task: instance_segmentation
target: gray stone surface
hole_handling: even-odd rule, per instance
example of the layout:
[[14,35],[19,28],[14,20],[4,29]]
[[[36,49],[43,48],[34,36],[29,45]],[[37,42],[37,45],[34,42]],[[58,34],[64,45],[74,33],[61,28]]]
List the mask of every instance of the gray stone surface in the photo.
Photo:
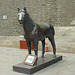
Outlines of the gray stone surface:
[[[26,75],[28,74],[23,74],[15,72],[13,72],[12,66],[21,62],[24,61],[25,58],[27,54],[27,50],[21,50],[17,48],[12,48],[4,47],[0,47],[0,75]],[[63,56],[63,60],[57,63],[42,70],[33,74],[34,75],[51,75],[49,74],[54,75],[64,75],[62,74],[67,75],[75,75],[75,59],[74,61],[75,57],[75,54],[61,53],[56,53]],[[46,54],[53,54],[51,52],[47,52]],[[41,51],[39,51],[39,57],[41,55]],[[33,50],[32,53],[33,54],[34,54]]]

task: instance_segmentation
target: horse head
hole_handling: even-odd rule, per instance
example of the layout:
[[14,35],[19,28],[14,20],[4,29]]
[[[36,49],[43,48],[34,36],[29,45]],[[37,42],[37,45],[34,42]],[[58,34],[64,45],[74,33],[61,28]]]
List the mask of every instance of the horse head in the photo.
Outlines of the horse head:
[[27,12],[25,6],[23,10],[22,8],[21,11],[18,7],[18,19],[20,24],[22,24],[24,20],[24,18]]

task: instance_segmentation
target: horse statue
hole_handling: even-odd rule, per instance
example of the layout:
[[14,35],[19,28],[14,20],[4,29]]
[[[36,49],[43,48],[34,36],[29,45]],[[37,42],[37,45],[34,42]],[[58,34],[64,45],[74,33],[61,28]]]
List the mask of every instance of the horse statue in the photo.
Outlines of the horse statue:
[[35,54],[36,55],[38,56],[38,41],[41,41],[42,43],[42,53],[41,57],[44,58],[44,56],[45,50],[44,52],[45,48],[45,38],[48,38],[51,43],[53,50],[53,55],[55,59],[56,57],[56,49],[54,37],[55,31],[54,32],[54,27],[52,25],[45,23],[38,24],[33,21],[28,13],[26,9],[26,7],[23,7],[25,8],[20,10],[18,7],[18,19],[20,24],[23,24],[24,33],[24,37],[26,40],[27,45],[28,47],[28,51],[30,55],[31,53],[31,40],[33,42]]

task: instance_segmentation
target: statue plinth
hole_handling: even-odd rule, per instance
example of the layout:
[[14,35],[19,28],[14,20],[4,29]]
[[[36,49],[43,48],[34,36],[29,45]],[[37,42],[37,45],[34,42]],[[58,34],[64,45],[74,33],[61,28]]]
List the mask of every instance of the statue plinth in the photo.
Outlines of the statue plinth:
[[37,61],[37,65],[33,66],[27,65],[23,63],[20,63],[14,66],[13,67],[13,71],[19,72],[19,73],[32,74],[36,72],[49,66],[58,62],[62,60],[62,56],[58,55],[57,56],[55,60],[53,57],[53,55],[49,54],[48,54],[43,57],[45,58],[41,58],[39,57]]

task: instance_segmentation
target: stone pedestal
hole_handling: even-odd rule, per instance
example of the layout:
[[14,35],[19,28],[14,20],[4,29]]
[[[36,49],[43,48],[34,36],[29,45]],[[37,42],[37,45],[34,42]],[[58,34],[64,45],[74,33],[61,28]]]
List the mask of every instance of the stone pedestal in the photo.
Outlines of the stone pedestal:
[[19,72],[19,73],[32,74],[36,72],[49,66],[58,62],[62,60],[62,56],[57,55],[56,59],[53,58],[53,55],[49,54],[47,54],[47,56],[46,54],[44,58],[39,58],[41,57],[38,58],[37,65],[35,66],[30,66],[23,63],[20,63],[14,66],[13,67],[13,71]]

